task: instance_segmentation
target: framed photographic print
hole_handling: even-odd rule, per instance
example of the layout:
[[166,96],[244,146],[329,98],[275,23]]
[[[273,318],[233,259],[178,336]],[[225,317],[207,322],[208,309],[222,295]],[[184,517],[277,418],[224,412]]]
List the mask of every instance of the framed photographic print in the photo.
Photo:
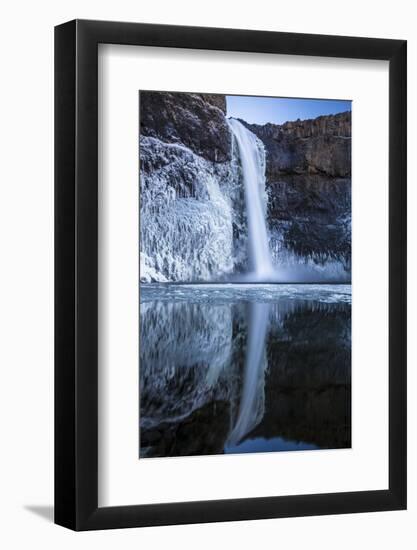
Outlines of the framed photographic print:
[[406,41],[77,20],[55,27],[56,354],[55,369],[55,522],[75,530],[82,530],[392,510],[406,508]]

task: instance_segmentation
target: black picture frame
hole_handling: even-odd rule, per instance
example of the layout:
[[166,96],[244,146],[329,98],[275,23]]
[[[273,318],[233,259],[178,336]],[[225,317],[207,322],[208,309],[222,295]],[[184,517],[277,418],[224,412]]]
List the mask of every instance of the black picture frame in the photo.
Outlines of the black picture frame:
[[[86,530],[272,518],[406,509],[406,112],[406,40],[395,40],[240,30],[78,20],[74,20],[55,27],[55,523],[76,530]],[[98,507],[98,500],[98,238],[98,45],[105,43],[214,50],[380,60],[389,61],[389,489],[383,490],[301,495],[111,507]]]

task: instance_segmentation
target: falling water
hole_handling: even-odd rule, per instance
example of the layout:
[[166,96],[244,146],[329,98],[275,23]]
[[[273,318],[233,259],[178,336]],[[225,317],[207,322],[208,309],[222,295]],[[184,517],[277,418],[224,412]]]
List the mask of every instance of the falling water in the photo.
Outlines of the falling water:
[[238,146],[243,175],[248,226],[249,259],[254,278],[258,281],[269,280],[274,277],[274,273],[265,218],[265,211],[261,195],[265,184],[265,172],[264,153],[263,145],[258,138],[236,119],[229,119],[228,123],[235,137]]

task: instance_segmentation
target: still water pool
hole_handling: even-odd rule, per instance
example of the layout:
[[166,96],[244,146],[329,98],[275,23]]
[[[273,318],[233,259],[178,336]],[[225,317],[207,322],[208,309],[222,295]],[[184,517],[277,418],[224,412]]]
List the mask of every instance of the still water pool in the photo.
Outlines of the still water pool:
[[139,458],[155,457],[347,448],[351,443],[351,285],[221,284],[142,284],[140,290],[140,445]]

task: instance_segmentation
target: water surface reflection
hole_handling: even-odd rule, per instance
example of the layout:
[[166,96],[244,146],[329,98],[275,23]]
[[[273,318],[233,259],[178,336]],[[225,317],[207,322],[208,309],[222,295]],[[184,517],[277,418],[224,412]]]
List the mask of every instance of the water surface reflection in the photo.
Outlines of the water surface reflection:
[[141,285],[140,331],[140,457],[150,457],[341,448],[350,446],[351,335],[350,285]]

